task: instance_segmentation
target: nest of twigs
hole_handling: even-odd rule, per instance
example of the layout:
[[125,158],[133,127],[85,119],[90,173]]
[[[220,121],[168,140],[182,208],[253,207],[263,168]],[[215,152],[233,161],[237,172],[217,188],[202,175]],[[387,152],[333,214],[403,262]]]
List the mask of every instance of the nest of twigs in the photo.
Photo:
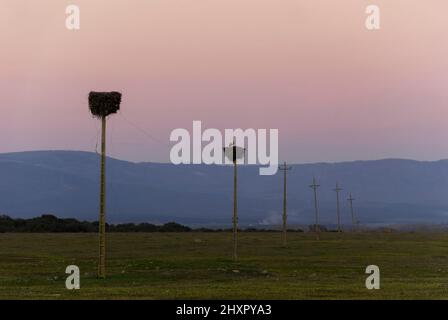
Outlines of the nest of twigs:
[[94,116],[99,118],[106,117],[111,114],[117,113],[120,108],[121,98],[121,93],[117,92],[89,92],[89,107],[91,112]]

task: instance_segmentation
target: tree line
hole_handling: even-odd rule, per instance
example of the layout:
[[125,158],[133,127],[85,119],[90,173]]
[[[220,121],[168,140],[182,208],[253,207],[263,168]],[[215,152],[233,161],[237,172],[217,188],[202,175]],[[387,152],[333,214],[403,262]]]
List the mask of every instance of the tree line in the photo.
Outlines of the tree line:
[[[98,232],[98,221],[91,222],[87,221],[79,221],[72,218],[62,219],[50,214],[46,214],[39,217],[27,219],[15,219],[5,215],[0,215],[0,233],[10,232],[23,233],[83,233]],[[174,222],[170,222],[162,225],[158,225],[147,223],[142,223],[136,224],[132,223],[120,224],[106,224],[106,230],[109,232],[186,232],[191,231],[191,228]]]
[[[82,221],[72,218],[59,218],[51,214],[44,214],[43,216],[27,219],[19,218],[15,219],[6,215],[0,215],[0,233],[91,233],[98,232],[99,221],[90,222],[88,221]],[[194,229],[175,222],[169,222],[162,225],[158,225],[150,223],[138,223],[106,224],[106,232],[188,232],[192,231],[203,232],[224,232],[231,231],[231,229],[226,229],[198,228]],[[252,228],[240,229],[246,232],[272,232],[277,230]],[[304,232],[299,229],[291,229],[290,232]]]

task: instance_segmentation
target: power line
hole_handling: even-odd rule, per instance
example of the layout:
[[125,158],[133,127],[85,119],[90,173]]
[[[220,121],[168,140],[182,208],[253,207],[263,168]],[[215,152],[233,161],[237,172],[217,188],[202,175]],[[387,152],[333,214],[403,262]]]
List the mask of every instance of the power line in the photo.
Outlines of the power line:
[[151,140],[165,146],[171,147],[169,144],[163,141],[147,131],[135,123],[131,121],[124,116],[122,112],[120,112],[119,115],[120,116],[130,125],[142,133]]
[[101,130],[97,123],[97,121],[93,121],[95,133],[95,146],[93,151],[97,154],[99,154],[98,149],[98,142],[100,138]]

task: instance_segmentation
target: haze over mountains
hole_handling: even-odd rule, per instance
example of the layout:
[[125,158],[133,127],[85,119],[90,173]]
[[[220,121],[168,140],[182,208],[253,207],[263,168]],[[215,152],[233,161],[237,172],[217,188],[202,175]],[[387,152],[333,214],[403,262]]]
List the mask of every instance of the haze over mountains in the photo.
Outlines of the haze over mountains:
[[[429,162],[392,159],[386,160],[294,165],[288,176],[288,213],[290,222],[296,224],[311,224],[314,220],[312,189],[308,187],[315,175],[320,186],[318,193],[322,224],[334,224],[336,220],[334,187],[337,180],[344,189],[341,194],[343,222],[348,225],[351,221],[347,200],[348,192],[352,192],[356,199],[354,203],[357,217],[362,224],[427,223],[448,223],[448,160]],[[107,216],[109,222],[148,222],[161,223],[171,221],[193,225],[230,225],[232,212],[232,168],[227,166],[185,165],[176,166],[169,164],[147,163],[135,163],[109,158],[107,164]],[[92,221],[97,219],[99,192],[99,154],[74,151],[36,151],[28,152],[0,154],[0,213],[16,217],[32,217],[51,212],[60,217],[71,217]],[[271,225],[281,222],[282,190],[282,175],[259,176],[257,166],[242,166],[239,171],[239,222],[243,225]]]

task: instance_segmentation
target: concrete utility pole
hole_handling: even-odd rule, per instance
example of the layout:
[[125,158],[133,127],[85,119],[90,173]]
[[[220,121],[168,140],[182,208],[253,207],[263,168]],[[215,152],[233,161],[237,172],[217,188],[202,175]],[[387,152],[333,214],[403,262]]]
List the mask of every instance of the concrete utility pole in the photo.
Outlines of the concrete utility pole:
[[100,185],[100,202],[99,225],[99,250],[98,273],[99,278],[106,278],[106,177],[105,173],[106,165],[106,123],[107,117],[118,112],[120,108],[122,94],[118,92],[89,92],[89,108],[93,116],[101,119],[102,130],[101,131],[101,162]]
[[102,116],[101,121],[102,121],[101,150],[101,157],[100,190],[100,203],[99,226],[99,256],[98,277],[103,278],[106,276],[106,226],[106,186],[105,178],[106,152],[106,116]]
[[317,184],[316,179],[317,178],[313,177],[313,184],[308,187],[312,188],[314,191],[314,199],[315,217],[316,220],[315,225],[316,239],[318,240],[320,239],[320,235],[319,216],[318,202],[317,195],[317,188],[321,186]]
[[340,220],[340,203],[339,194],[343,189],[339,187],[338,183],[336,183],[336,188],[333,190],[336,192],[337,208],[337,215],[338,231],[339,233],[342,232]]
[[353,202],[355,199],[353,198],[351,193],[350,192],[349,198],[347,200],[349,201],[350,205],[351,214],[353,227],[355,231],[357,228],[357,226],[355,218],[353,206]]
[[228,147],[224,149],[225,156],[232,161],[234,169],[234,177],[233,182],[234,186],[233,199],[233,216],[232,220],[233,226],[233,257],[234,261],[237,261],[238,255],[237,256],[238,240],[237,236],[238,230],[238,216],[237,193],[237,163],[239,159],[244,157],[245,149],[240,147],[237,147],[235,137],[233,143]]
[[233,153],[234,175],[234,198],[233,219],[233,232],[234,252],[233,257],[236,262],[237,260],[237,238],[238,224],[237,203],[237,168],[236,145],[234,145],[233,148]]
[[284,164],[279,166],[279,170],[284,172],[283,173],[283,203],[283,214],[282,218],[283,222],[282,243],[285,248],[287,244],[287,171],[289,171],[293,168],[287,166],[286,162],[284,162]]

